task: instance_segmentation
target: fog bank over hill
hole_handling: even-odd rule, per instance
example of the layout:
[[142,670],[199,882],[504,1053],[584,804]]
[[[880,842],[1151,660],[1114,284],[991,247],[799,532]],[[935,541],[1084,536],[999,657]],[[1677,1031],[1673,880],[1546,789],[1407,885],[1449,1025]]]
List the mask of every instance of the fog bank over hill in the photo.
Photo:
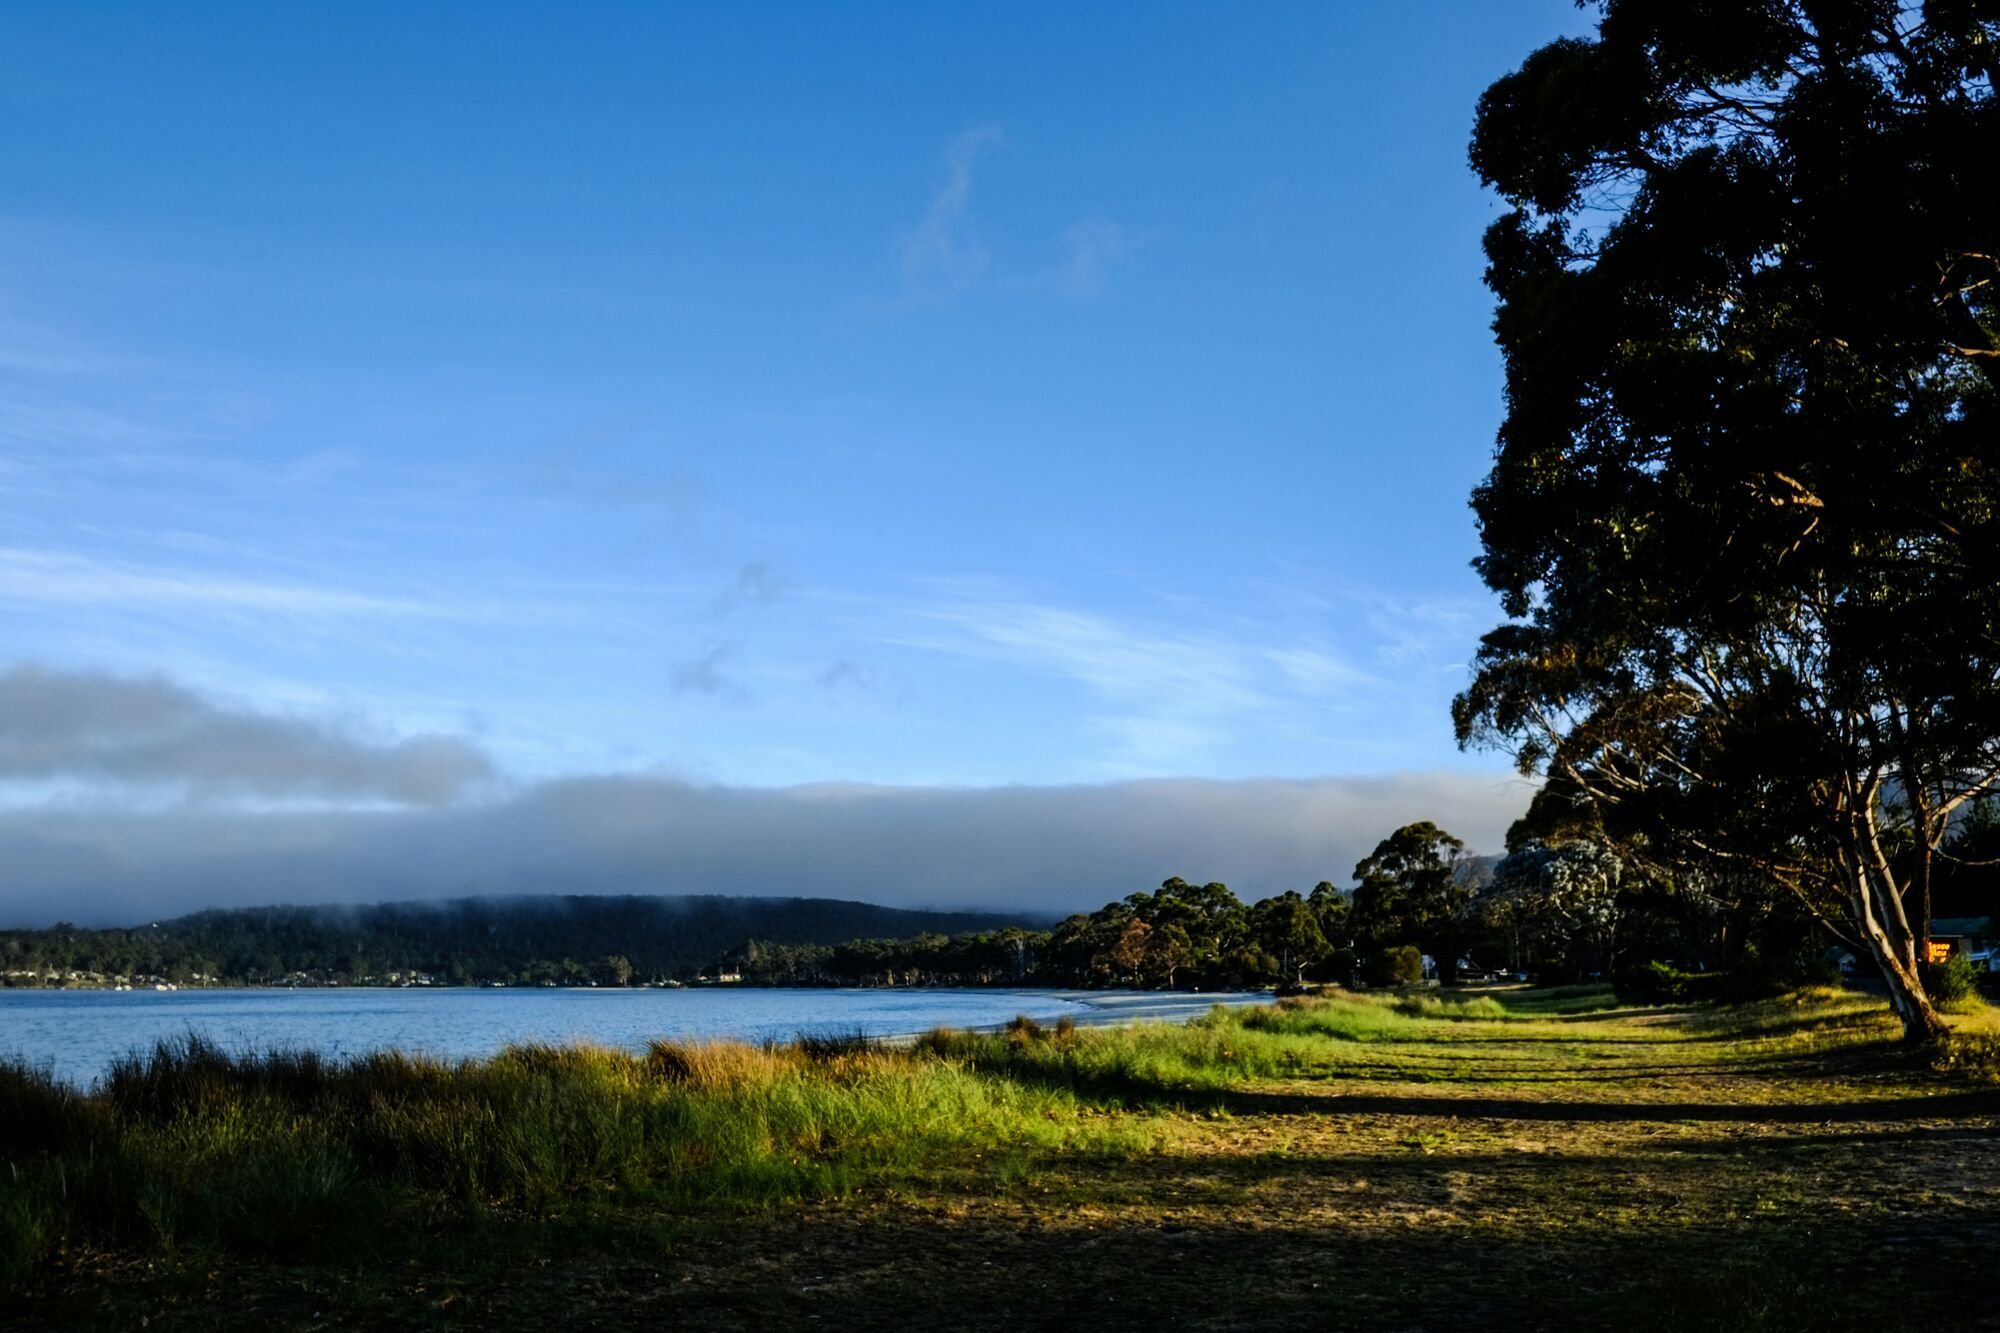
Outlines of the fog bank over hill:
[[1398,824],[1432,818],[1480,850],[1495,849],[1529,797],[1525,786],[1502,778],[1454,773],[1405,773],[1373,777],[1232,781],[1169,779],[1048,787],[934,788],[828,785],[756,790],[631,776],[576,779],[536,784],[505,800],[442,807],[274,812],[208,805],[149,811],[43,807],[0,812],[0,925],[121,924],[203,908],[287,902],[366,902],[495,894],[696,894],[833,897],[894,906],[1063,913],[1090,909],[1171,876],[1228,882],[1246,900],[1328,879],[1346,883],[1354,864]]
[[415,900],[514,894],[650,894],[836,898],[897,907],[1069,914],[1155,885],[1169,876],[1228,882],[1246,900],[1347,876],[1382,836],[1410,820],[1432,819],[1480,850],[1494,850],[1529,798],[1527,786],[1506,776],[1443,772],[1258,780],[1166,778],[1069,785],[974,787],[831,784],[761,787],[702,784],[655,776],[573,776],[535,782],[511,775],[469,738],[448,734],[396,734],[351,718],[277,712],[203,696],[169,679],[21,665],[0,673],[0,778],[14,802],[0,808],[0,926],[131,924],[210,907]]

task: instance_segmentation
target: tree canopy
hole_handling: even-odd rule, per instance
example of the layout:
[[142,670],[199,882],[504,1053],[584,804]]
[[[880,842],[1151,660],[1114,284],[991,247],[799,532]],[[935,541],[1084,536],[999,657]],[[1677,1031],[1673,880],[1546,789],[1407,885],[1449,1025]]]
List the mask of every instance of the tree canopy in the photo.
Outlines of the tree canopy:
[[1502,743],[1566,797],[1647,836],[1662,857],[1753,872],[1808,906],[1879,967],[1913,1038],[1940,1030],[1917,976],[1932,864],[1957,812],[2000,778],[2000,170],[2000,8],[1989,2],[1606,0],[1595,38],[1549,43],[1481,98],[1472,165],[1510,206],[1485,240],[1506,374],[1506,412],[1492,472],[1473,495],[1484,549],[1477,565],[1509,618],[1483,639],[1474,682],[1454,705],[1460,741]]
[[1353,915],[1357,930],[1379,946],[1416,942],[1435,957],[1442,980],[1454,980],[1462,937],[1472,902],[1471,886],[1465,874],[1465,844],[1427,820],[1398,828],[1356,866]]

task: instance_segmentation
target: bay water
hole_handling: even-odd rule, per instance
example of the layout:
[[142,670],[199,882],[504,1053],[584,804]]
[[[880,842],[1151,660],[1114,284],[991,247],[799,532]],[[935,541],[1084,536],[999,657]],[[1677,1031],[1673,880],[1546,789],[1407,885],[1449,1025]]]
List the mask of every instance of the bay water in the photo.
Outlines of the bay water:
[[24,1062],[86,1087],[121,1056],[193,1033],[236,1052],[312,1049],[337,1058],[390,1048],[450,1059],[491,1055],[509,1044],[585,1042],[640,1051],[652,1038],[786,1040],[801,1034],[859,1034],[881,1038],[920,1033],[934,1027],[992,1028],[1023,1014],[1047,1024],[1069,1015],[1081,1024],[1143,1019],[1185,1020],[1217,1004],[1268,1002],[1268,994],[967,989],[839,989],[707,987],[678,989],[376,988],[152,990],[0,990],[0,1057]]

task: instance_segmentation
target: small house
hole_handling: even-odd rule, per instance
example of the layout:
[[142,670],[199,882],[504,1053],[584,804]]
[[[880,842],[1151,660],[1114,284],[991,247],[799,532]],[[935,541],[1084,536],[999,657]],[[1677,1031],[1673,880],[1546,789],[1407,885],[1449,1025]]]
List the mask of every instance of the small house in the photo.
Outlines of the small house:
[[2000,971],[2000,936],[1996,936],[1991,917],[1962,917],[1958,918],[1934,918],[1931,925],[1930,937],[1934,945],[1948,946],[1951,956],[1963,956],[1980,970]]

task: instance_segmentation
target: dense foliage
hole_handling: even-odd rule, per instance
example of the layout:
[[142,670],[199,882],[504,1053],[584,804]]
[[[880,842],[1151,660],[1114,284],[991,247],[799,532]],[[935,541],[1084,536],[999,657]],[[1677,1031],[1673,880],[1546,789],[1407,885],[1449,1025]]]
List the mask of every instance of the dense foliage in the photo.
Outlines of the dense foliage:
[[1473,888],[1462,841],[1431,823],[1421,822],[1398,829],[1356,867],[1356,912],[1382,944],[1417,943],[1437,957],[1442,981],[1456,980],[1456,962],[1465,945],[1471,915]]
[[996,984],[1071,987],[1145,987],[1219,989],[1290,983],[1316,978],[1335,951],[1328,936],[1344,934],[1349,899],[1330,883],[1322,882],[1309,898],[1292,891],[1247,906],[1223,883],[1192,884],[1174,877],[1152,892],[1137,892],[1088,914],[1072,915],[1047,932],[1012,928],[953,938],[941,936],[856,941],[833,948],[752,946],[743,965],[744,979],[793,984]]
[[1991,3],[1890,0],[1605,0],[1596,37],[1548,44],[1482,98],[1472,164],[1511,206],[1486,237],[1508,401],[1494,469],[1473,497],[1485,549],[1478,566],[1511,618],[1484,638],[1475,682],[1456,704],[1460,738],[1506,745],[1573,807],[1573,831],[1607,838],[1679,878],[1728,885],[1728,896],[1788,895],[1881,972],[1913,1039],[1943,1031],[1917,976],[1937,857],[1966,806],[2000,781],[2000,59],[2000,14]]

